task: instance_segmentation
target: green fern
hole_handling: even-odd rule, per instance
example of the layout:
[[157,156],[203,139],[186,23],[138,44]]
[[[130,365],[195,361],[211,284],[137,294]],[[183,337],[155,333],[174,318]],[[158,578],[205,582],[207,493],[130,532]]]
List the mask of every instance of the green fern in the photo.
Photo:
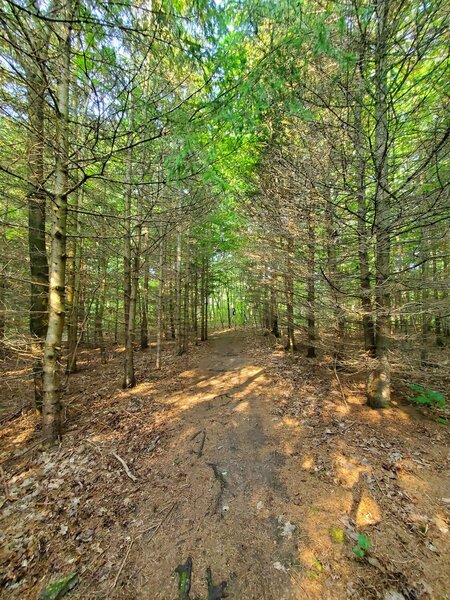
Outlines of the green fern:
[[444,395],[440,392],[433,390],[417,384],[412,383],[408,385],[412,391],[417,393],[415,396],[408,397],[408,400],[417,404],[422,405],[430,406],[432,407],[437,406],[442,409],[446,407],[446,399]]

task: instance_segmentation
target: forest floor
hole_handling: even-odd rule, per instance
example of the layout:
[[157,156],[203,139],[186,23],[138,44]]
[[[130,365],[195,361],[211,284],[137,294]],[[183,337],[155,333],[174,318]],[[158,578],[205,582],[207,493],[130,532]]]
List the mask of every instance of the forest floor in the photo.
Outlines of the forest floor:
[[[79,374],[71,375],[65,397],[66,432],[60,447],[45,451],[40,448],[37,417],[30,411],[13,419],[7,418],[17,403],[27,403],[22,381],[7,391],[1,432],[2,496],[0,583],[5,598],[36,598],[46,585],[74,572],[76,584],[69,597],[82,600],[100,598],[170,600],[179,597],[176,567],[192,557],[191,599],[221,598],[225,580],[228,598],[237,600],[340,599],[346,598],[391,600],[433,598],[450,599],[448,524],[450,497],[448,454],[449,428],[414,408],[399,402],[391,409],[373,412],[364,405],[364,384],[342,373],[339,380],[325,362],[297,356],[293,362],[271,339],[248,329],[215,333],[208,342],[179,358],[168,344],[164,352],[164,370],[155,371],[153,350],[137,353],[138,387],[121,391],[121,352],[116,351],[104,366],[88,350],[81,355]],[[206,571],[210,567],[215,588],[208,597]],[[8,374],[21,371],[21,364],[10,365]]]

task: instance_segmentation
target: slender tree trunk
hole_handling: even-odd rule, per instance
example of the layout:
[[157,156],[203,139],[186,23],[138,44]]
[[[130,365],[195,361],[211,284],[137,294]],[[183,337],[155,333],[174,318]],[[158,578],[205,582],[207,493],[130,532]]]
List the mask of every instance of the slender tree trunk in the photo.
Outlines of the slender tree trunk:
[[231,315],[230,298],[228,285],[227,284],[226,291],[227,313],[227,317],[228,329],[231,329],[232,323],[231,319]]
[[287,350],[293,355],[295,348],[294,317],[294,283],[292,267],[292,262],[294,251],[294,243],[292,238],[289,238],[287,244],[286,267],[285,281],[286,297],[286,308],[287,330]]
[[134,351],[135,327],[139,282],[141,245],[142,237],[141,210],[139,205],[136,213],[138,213],[136,230],[137,240],[134,256],[130,256],[130,263],[132,268],[131,273],[131,280],[128,319],[125,350],[124,372],[123,389],[135,387],[136,383],[134,364]]
[[[28,162],[28,176],[30,183],[28,194],[28,236],[30,267],[30,316],[29,323],[31,338],[31,349],[34,361],[33,367],[34,379],[34,397],[36,409],[40,412],[42,408],[43,396],[43,347],[47,331],[48,319],[48,295],[49,273],[46,244],[46,194],[44,188],[44,128],[45,84],[39,63],[35,65],[27,71],[28,83],[28,146],[27,150]],[[47,41],[38,40],[36,44],[45,46],[38,50],[38,59],[43,58],[47,53]]]
[[206,341],[207,337],[207,331],[206,327],[207,317],[207,305],[206,282],[206,260],[204,256],[202,256],[201,284],[200,296],[201,298],[201,341]]
[[99,258],[99,274],[100,280],[99,291],[99,295],[96,301],[95,322],[95,337],[96,343],[100,351],[101,361],[104,365],[107,361],[107,356],[104,335],[104,320],[106,297],[107,281],[108,258],[105,252],[101,252]]
[[148,230],[146,227],[143,233],[143,247],[145,254],[143,266],[144,272],[142,297],[141,318],[141,349],[144,350],[148,348],[148,319],[149,297],[149,268],[148,239]]
[[[117,278],[115,293],[116,298],[115,303],[114,329],[114,344],[118,344],[119,317],[119,306],[120,302],[119,298],[120,294],[120,285],[119,278]],[[118,258],[116,265],[117,272],[119,272],[119,260]]]
[[358,246],[360,293],[362,316],[362,325],[365,349],[371,356],[375,356],[375,335],[373,317],[372,295],[369,262],[369,238],[367,228],[366,177],[366,156],[362,112],[364,95],[362,74],[363,64],[362,51],[360,51],[359,59],[356,72],[357,88],[355,114],[355,139],[357,191],[357,213],[358,219],[357,230]]
[[[129,320],[132,278],[132,241],[131,237],[132,233],[131,228],[132,192],[133,164],[133,153],[131,143],[131,134],[128,139],[130,144],[127,153],[127,165],[126,169],[127,173],[127,185],[125,195],[125,231],[124,266],[124,341],[126,347],[127,340]],[[130,113],[130,122],[132,125],[133,119],[132,110]]]
[[276,286],[276,279],[275,281],[272,273],[271,280],[270,290],[271,304],[271,331],[273,335],[277,338],[281,336],[279,328],[278,309],[277,295]]
[[44,350],[44,361],[43,368],[44,374],[43,387],[44,391],[43,406],[43,438],[51,444],[61,436],[61,407],[59,373],[59,361],[61,350],[65,311],[65,280],[68,166],[69,146],[69,101],[71,40],[70,15],[73,7],[70,0],[63,7],[61,13],[62,18],[58,28],[59,61],[57,77],[56,92],[57,111],[55,111],[56,146],[55,185],[52,205],[51,256],[49,274],[49,318]]
[[0,275],[0,359],[5,358],[6,354],[5,338],[6,318],[6,266],[1,268]]
[[164,247],[163,240],[161,237],[159,244],[159,270],[158,268],[159,281],[157,301],[157,320],[156,333],[157,337],[156,350],[156,368],[161,369],[161,346],[163,326],[163,297],[164,275]]
[[204,299],[205,305],[204,333],[204,338],[206,342],[208,339],[209,315],[209,291],[210,293],[209,286],[209,261],[207,257],[205,260],[205,295]]
[[186,248],[185,269],[184,293],[183,310],[183,329],[182,344],[181,349],[182,353],[186,353],[188,349],[189,331],[189,303],[190,281],[190,256],[189,235],[189,231],[188,231]]
[[183,352],[183,342],[182,338],[183,332],[181,322],[182,308],[181,273],[182,245],[182,229],[180,224],[177,233],[176,250],[175,273],[175,296],[174,319],[175,334],[177,353],[180,354]]
[[375,211],[376,254],[375,259],[376,278],[375,285],[375,297],[377,313],[375,331],[377,366],[369,378],[368,389],[368,405],[373,408],[382,408],[388,406],[390,402],[390,365],[388,356],[390,335],[390,292],[389,288],[390,264],[390,201],[388,193],[388,131],[387,62],[387,50],[388,0],[376,0],[377,26],[377,36],[375,54],[375,139],[374,155],[376,182]]
[[434,291],[435,310],[435,314],[434,321],[435,329],[436,345],[443,348],[444,344],[442,333],[442,326],[440,309],[439,304],[439,284],[437,264],[437,260],[434,255],[432,263]]
[[313,209],[311,205],[309,208],[308,223],[308,271],[309,269],[307,284],[307,307],[308,321],[308,339],[307,358],[316,358],[316,347],[315,349],[316,337],[315,308],[315,246],[316,242],[315,235],[315,226]]
[[195,341],[197,344],[198,332],[198,304],[199,300],[198,269],[197,265],[195,265],[194,280],[194,286],[192,308],[192,327],[195,337]]
[[68,241],[67,248],[67,275],[66,298],[67,329],[68,343],[67,363],[66,370],[67,373],[75,373],[77,370],[76,357],[77,359],[78,326],[79,310],[78,304],[79,298],[79,286],[81,259],[81,249],[79,245],[78,235],[80,234],[80,223],[78,213],[82,196],[82,190],[78,189],[74,194],[73,219],[73,227],[74,237]]
[[331,292],[332,308],[334,316],[334,329],[333,333],[335,341],[334,358],[337,369],[342,367],[345,327],[345,320],[343,308],[341,304],[342,300],[340,292],[338,290],[340,286],[340,281],[337,257],[337,245],[339,236],[334,212],[334,208],[331,202],[327,202],[325,213],[326,213],[327,243],[328,275],[331,285]]

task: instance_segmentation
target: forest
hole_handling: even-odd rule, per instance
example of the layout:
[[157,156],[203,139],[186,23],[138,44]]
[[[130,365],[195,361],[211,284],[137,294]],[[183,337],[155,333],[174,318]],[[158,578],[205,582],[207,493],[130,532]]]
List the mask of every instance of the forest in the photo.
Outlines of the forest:
[[2,598],[67,598],[293,600],[323,599],[442,600],[450,598],[449,546],[450,218],[450,5],[444,0],[0,0],[0,594]]

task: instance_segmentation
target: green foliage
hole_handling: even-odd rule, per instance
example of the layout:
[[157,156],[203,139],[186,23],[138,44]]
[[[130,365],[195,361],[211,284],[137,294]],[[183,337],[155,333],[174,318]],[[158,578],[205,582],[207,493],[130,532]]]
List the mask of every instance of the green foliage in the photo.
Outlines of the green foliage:
[[322,565],[319,560],[315,559],[314,559],[313,563],[310,569],[307,571],[306,576],[311,579],[318,579],[323,569]]
[[353,546],[353,551],[354,555],[358,558],[363,559],[368,552],[372,544],[370,540],[365,534],[359,533],[358,536],[358,540],[357,545]]
[[74,572],[63,578],[57,581],[50,584],[43,590],[39,596],[40,600],[57,600],[62,597],[70,591],[77,585],[78,581],[78,574]]
[[345,540],[345,534],[343,530],[339,528],[335,527],[331,527],[329,530],[329,534],[330,538],[333,543],[340,544],[344,542]]
[[416,395],[408,397],[408,400],[414,403],[419,405],[423,405],[433,407],[437,406],[442,409],[446,407],[446,398],[442,393],[420,385],[411,383],[413,384],[409,384],[410,389],[416,393]]

